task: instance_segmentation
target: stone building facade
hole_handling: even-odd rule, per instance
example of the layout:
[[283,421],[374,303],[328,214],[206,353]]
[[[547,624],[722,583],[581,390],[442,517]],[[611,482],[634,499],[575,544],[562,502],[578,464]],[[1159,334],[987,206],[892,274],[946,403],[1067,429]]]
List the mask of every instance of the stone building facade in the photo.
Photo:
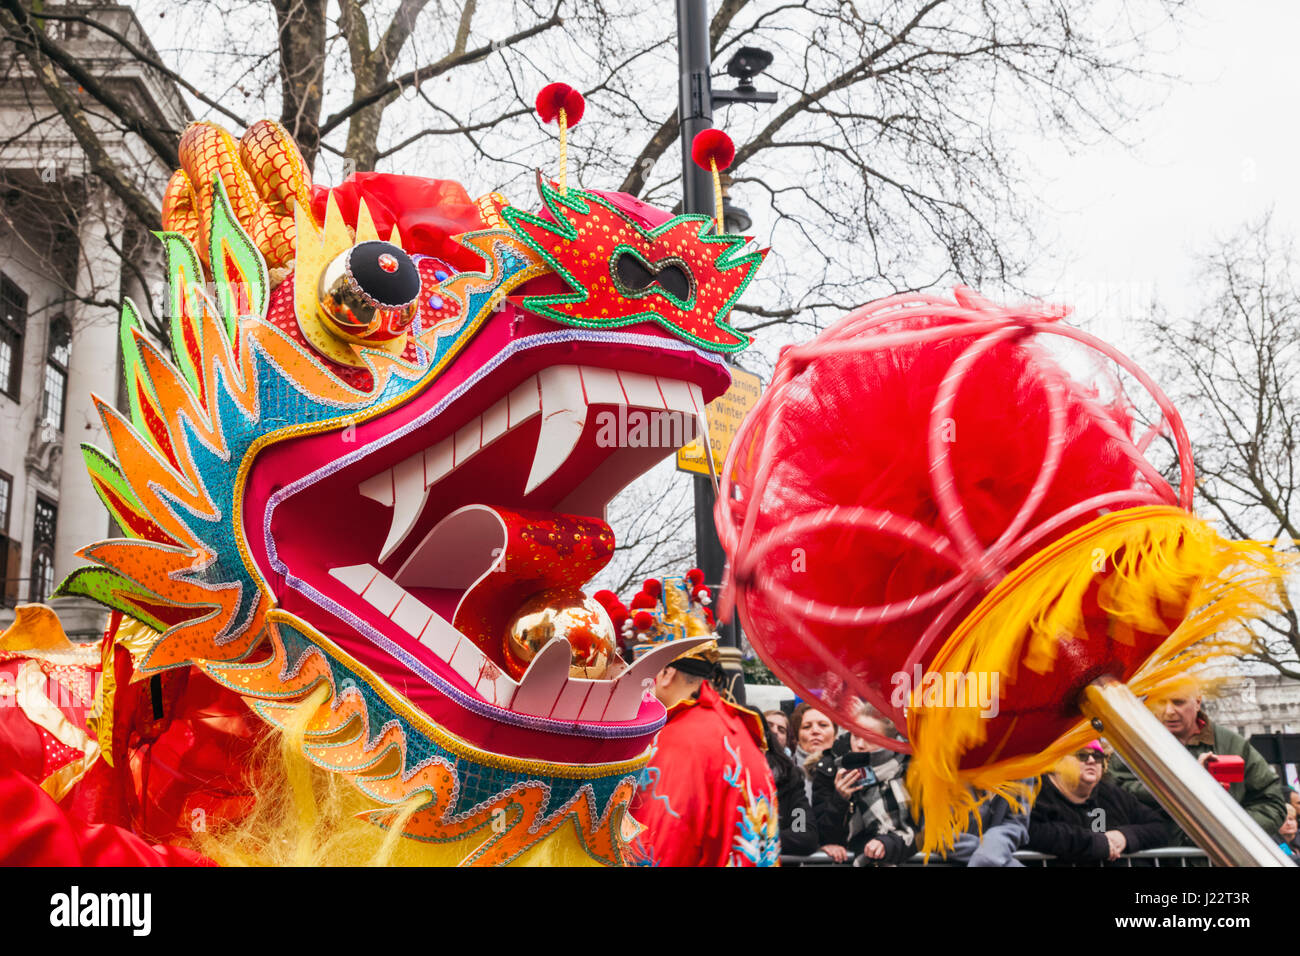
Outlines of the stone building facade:
[[[120,408],[125,408],[118,343],[119,302],[126,295],[157,317],[163,312],[161,249],[145,227],[130,221],[121,204],[90,172],[85,154],[32,75],[29,64],[8,43],[0,54],[0,152],[0,570],[4,573],[0,629],[12,618],[13,604],[47,600],[52,589],[80,562],[76,550],[111,533],[110,521],[86,474],[81,447],[84,442],[107,447],[103,425],[90,397],[93,393]],[[164,76],[126,53],[118,41],[83,22],[44,20],[45,27],[78,62],[160,128],[182,129],[192,117],[177,88]],[[114,127],[104,110],[80,92],[88,118],[116,164],[130,172],[139,188],[158,204],[171,172],[137,138]],[[46,11],[88,14],[156,58],[152,45],[130,8],[113,5],[46,6]],[[53,603],[71,636],[97,635],[105,620],[101,608],[89,602],[62,599]]]

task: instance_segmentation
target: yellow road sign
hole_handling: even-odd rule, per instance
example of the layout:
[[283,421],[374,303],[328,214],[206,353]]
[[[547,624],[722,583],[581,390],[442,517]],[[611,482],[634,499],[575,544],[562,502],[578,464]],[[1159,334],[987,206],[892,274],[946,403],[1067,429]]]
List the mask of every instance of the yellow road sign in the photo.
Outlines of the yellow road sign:
[[[730,447],[744,418],[761,396],[762,384],[759,376],[734,366],[730,369],[733,383],[724,394],[709,404],[706,410],[710,441],[715,471],[720,474]],[[708,462],[704,456],[701,439],[697,438],[677,451],[677,470],[706,476],[710,474]]]

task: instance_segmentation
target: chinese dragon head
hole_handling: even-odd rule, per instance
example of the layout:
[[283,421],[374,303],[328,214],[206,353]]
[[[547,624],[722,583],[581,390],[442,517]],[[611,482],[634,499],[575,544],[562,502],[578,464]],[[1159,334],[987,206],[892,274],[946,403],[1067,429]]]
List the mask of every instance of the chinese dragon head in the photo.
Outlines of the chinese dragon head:
[[[542,210],[528,212],[493,194],[475,202],[454,182],[362,173],[333,190],[314,188],[296,148],[281,126],[262,121],[237,141],[212,123],[190,126],[164,204],[171,356],[148,337],[130,300],[122,308],[121,345],[129,415],[96,397],[112,452],[84,446],[90,479],[124,536],[91,544],[59,594],[88,596],[155,631],[136,665],[145,674],[194,665],[275,726],[313,700],[301,748],[312,763],[349,778],[373,803],[370,819],[383,826],[397,805],[427,797],[401,824],[404,836],[445,847],[445,862],[522,863],[547,841],[564,841],[577,857],[617,865],[636,826],[624,813],[665,711],[642,684],[690,640],[624,663],[606,612],[579,590],[610,559],[616,542],[603,516],[610,498],[672,449],[615,446],[596,440],[596,409],[696,419],[731,380],[723,356],[748,344],[726,318],[763,258],[743,237],[713,234],[707,216],[671,216],[624,194],[567,189],[539,178]],[[530,644],[510,643],[511,622],[524,605],[548,607],[575,625]]]

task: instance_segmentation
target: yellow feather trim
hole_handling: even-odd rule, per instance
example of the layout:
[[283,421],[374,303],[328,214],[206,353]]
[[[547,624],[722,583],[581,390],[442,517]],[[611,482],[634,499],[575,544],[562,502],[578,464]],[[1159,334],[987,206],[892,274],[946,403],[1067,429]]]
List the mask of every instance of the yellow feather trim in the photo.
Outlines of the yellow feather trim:
[[[1205,522],[1178,508],[1154,506],[1129,509],[1102,516],[1031,556],[1002,580],[959,625],[928,665],[932,674],[997,675],[1001,700],[1011,699],[1020,666],[1040,676],[1051,672],[1064,641],[1087,640],[1081,603],[1096,578],[1101,578],[1097,601],[1112,621],[1112,639],[1121,640],[1134,628],[1159,635],[1167,629],[1160,616],[1183,621],[1129,679],[1129,687],[1139,695],[1159,694],[1186,677],[1189,669],[1224,654],[1239,654],[1252,646],[1253,636],[1241,625],[1278,605],[1279,587],[1294,559],[1261,542],[1224,540]],[[977,701],[948,701],[958,706],[925,706],[920,688],[913,688],[907,723],[914,752],[907,783],[924,821],[923,853],[949,850],[980,803],[996,793],[1020,808],[1032,803],[1035,778],[1052,769],[1058,760],[1098,735],[1084,719],[1041,752],[1011,755],[979,767],[961,768],[962,756],[985,743],[988,723]]]

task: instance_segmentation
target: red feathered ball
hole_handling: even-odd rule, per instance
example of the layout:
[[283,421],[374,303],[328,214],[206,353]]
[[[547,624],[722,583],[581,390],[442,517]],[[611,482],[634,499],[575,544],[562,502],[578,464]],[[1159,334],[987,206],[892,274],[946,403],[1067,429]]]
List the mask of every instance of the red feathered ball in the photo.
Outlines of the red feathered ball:
[[[797,350],[783,354],[771,391],[782,383],[781,399],[754,409],[728,459],[741,495],[719,507],[719,525],[733,564],[773,543],[740,582],[739,605],[745,631],[764,660],[801,696],[823,696],[852,677],[882,701],[889,701],[910,652],[943,609],[952,613],[921,661],[923,667],[1007,567],[961,603],[913,607],[913,600],[943,586],[959,574],[930,459],[932,435],[951,463],[953,489],[980,549],[992,549],[1030,495],[1048,454],[1052,393],[1062,402],[1061,460],[1026,525],[1028,530],[1097,495],[1116,493],[1102,505],[1084,509],[1008,561],[1013,567],[1043,547],[1106,512],[1148,503],[1150,495],[1133,462],[1092,412],[1126,436],[1132,428],[1123,404],[1103,405],[1093,391],[1069,381],[1044,345],[1024,332],[1030,319],[990,306],[968,307],[959,293],[959,307],[919,298],[880,306],[877,321],[840,322],[812,344],[829,351],[801,361]],[[1087,659],[1060,662],[1052,675],[1022,681],[988,733],[989,741],[1020,752],[1061,731],[1063,695],[1110,664],[1118,674],[1151,651],[1107,637],[1102,616],[1101,640],[1076,647]],[[981,319],[1005,322],[1003,336],[968,367],[946,417],[933,419],[941,384],[978,336],[959,332],[948,339],[922,333]],[[800,611],[809,599],[849,610],[894,606],[893,618],[855,625],[814,620]],[[829,520],[831,507],[896,516],[898,534],[890,533],[874,518],[851,524]],[[853,695],[831,695],[829,710],[840,720],[855,721]],[[753,537],[741,547],[736,538],[747,519],[755,521]],[[753,486],[765,461],[773,468],[762,492]],[[780,527],[802,515],[808,524],[786,533]],[[924,537],[946,543],[947,552],[921,544]],[[873,337],[888,340],[888,348],[863,348]],[[777,595],[778,587],[794,592],[794,600]]]
[[697,165],[706,170],[711,169],[711,161],[716,163],[718,169],[723,170],[729,167],[735,156],[735,147],[730,137],[723,130],[713,129],[706,129],[697,134],[692,141],[691,152],[692,158]]
[[543,122],[548,124],[556,121],[561,107],[565,110],[566,122],[569,127],[576,126],[582,118],[585,107],[585,100],[580,92],[567,84],[557,82],[546,85],[539,93],[536,102],[536,111]]
[[648,594],[657,599],[662,595],[662,587],[660,581],[656,579],[647,579],[643,584],[642,589],[644,593]]
[[639,631],[648,631],[655,625],[655,618],[647,611],[642,610],[637,612],[633,617],[633,627]]
[[698,568],[693,568],[684,575],[685,579],[690,585],[695,586],[703,584],[705,579],[703,571]]

